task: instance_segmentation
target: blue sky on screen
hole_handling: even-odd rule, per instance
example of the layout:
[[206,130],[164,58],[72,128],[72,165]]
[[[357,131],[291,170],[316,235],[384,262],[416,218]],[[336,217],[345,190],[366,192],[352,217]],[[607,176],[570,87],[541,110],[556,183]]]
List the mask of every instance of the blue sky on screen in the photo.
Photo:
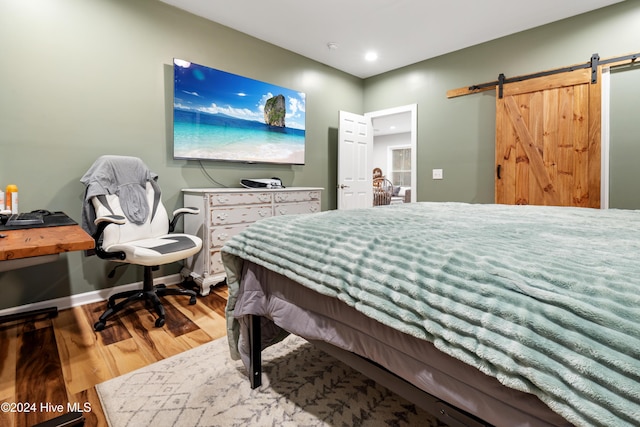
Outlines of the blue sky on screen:
[[264,124],[264,105],[269,98],[281,94],[285,96],[286,112],[286,127],[298,129],[305,129],[305,94],[300,92],[218,70],[186,61],[174,59],[175,81],[174,108],[192,111],[198,111],[213,114],[222,114],[240,119],[257,121]]

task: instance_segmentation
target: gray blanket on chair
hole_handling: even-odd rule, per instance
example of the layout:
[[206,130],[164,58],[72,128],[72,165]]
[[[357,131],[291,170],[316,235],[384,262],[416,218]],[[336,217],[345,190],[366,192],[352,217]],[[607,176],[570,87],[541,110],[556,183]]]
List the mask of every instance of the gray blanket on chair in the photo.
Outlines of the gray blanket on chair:
[[[117,195],[122,209],[127,219],[134,224],[141,224],[145,222],[149,214],[149,207],[146,195],[146,183],[150,182],[155,185],[156,174],[152,173],[140,159],[133,157],[106,155],[99,157],[80,180],[86,187],[83,205],[82,218],[82,228],[90,234],[94,234],[96,230],[94,223],[95,218],[95,211],[91,202],[92,197],[103,195]],[[157,192],[161,190],[156,186]]]

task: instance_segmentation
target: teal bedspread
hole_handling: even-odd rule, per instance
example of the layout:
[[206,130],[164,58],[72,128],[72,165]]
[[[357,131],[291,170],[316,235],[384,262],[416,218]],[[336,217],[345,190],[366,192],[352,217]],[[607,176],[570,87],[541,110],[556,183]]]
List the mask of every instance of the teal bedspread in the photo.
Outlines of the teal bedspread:
[[417,203],[350,211],[329,211],[311,215],[285,216],[261,220],[230,240],[223,249],[223,258],[229,274],[230,297],[228,309],[233,309],[241,259],[249,260],[288,277],[320,293],[335,297],[378,321],[413,336],[433,342],[442,351],[473,366],[511,388],[535,394],[553,410],[575,425],[637,426],[640,419],[640,211],[524,206],[480,205],[457,203]]

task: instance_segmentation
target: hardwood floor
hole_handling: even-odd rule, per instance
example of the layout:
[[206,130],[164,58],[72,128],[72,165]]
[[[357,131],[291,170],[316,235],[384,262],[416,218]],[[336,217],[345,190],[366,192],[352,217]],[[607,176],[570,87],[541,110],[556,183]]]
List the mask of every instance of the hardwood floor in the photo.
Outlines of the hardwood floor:
[[60,311],[57,317],[0,324],[0,423],[2,427],[26,427],[54,418],[75,409],[84,412],[86,426],[108,426],[95,388],[97,384],[226,335],[224,310],[227,298],[227,286],[218,286],[206,297],[198,297],[196,305],[188,305],[189,298],[178,296],[167,296],[163,300],[166,311],[166,325],[161,328],[154,327],[155,313],[143,304],[134,304],[109,321],[104,331],[94,332],[93,325],[106,306],[105,301]]

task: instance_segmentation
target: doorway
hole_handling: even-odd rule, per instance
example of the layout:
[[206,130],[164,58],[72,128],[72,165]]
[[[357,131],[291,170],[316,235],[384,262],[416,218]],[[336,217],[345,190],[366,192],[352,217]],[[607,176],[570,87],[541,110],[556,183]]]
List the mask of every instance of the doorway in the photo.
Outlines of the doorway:
[[630,64],[609,69],[603,69],[602,78],[603,90],[602,105],[603,117],[602,162],[602,208],[631,209],[635,210],[640,209],[640,193],[636,184],[640,178],[640,171],[637,166],[637,160],[640,156],[640,146],[635,125],[640,101],[640,64]]
[[[352,209],[373,207],[373,167],[381,167],[373,164],[374,132],[374,122],[379,128],[386,127],[391,131],[392,122],[395,127],[394,132],[405,134],[411,161],[404,171],[408,178],[403,178],[404,182],[410,182],[409,195],[405,198],[409,202],[417,202],[417,105],[413,104],[389,109],[371,112],[361,115],[344,111],[339,111],[338,162],[338,177],[337,191],[338,209]],[[383,163],[388,164],[386,158]]]
[[393,185],[400,188],[398,195],[401,199],[413,202],[417,202],[417,104],[413,104],[366,113],[365,116],[371,119],[373,130],[373,166],[382,169],[384,175],[392,181]]

